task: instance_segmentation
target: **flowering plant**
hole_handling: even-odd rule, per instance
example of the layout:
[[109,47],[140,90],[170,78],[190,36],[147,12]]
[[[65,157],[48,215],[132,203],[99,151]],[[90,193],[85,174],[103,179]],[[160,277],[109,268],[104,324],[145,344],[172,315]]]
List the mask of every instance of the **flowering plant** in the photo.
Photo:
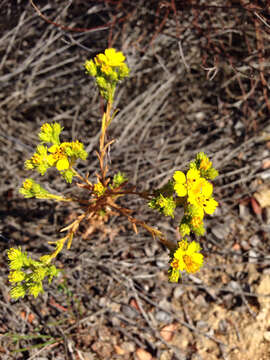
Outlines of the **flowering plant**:
[[[77,160],[86,160],[87,154],[82,143],[78,141],[68,142],[62,142],[60,136],[63,129],[59,123],[46,123],[42,125],[39,135],[40,142],[31,158],[25,161],[25,168],[43,175],[51,168],[55,168],[66,182],[70,184],[74,181],[78,187],[84,189],[86,193],[84,197],[69,197],[52,194],[31,178],[25,179],[19,192],[26,198],[46,199],[62,202],[74,202],[82,208],[83,212],[70,224],[64,227],[60,232],[66,232],[65,236],[51,243],[55,245],[54,251],[35,260],[19,248],[10,248],[7,253],[10,271],[9,280],[12,284],[11,297],[17,299],[28,294],[36,296],[43,291],[43,281],[47,278],[49,282],[60,272],[52,263],[64,246],[71,247],[72,241],[82,222],[90,222],[92,226],[103,220],[104,216],[117,215],[126,217],[133,226],[134,232],[140,226],[147,230],[152,236],[162,242],[170,251],[169,281],[177,282],[182,272],[193,273],[198,272],[203,264],[203,257],[200,246],[197,242],[187,240],[192,233],[200,237],[205,231],[203,222],[205,214],[213,214],[218,204],[213,197],[213,186],[211,182],[218,174],[206,154],[200,152],[190,164],[187,172],[176,171],[166,185],[159,189],[152,189],[151,191],[137,192],[134,186],[129,186],[127,177],[119,171],[112,177],[108,176],[107,150],[114,140],[106,141],[107,131],[115,115],[112,111],[115,92],[118,83],[129,75],[129,69],[125,62],[125,57],[122,52],[118,52],[114,49],[106,49],[104,54],[99,54],[92,60],[86,60],[85,65],[86,73],[94,77],[97,86],[101,95],[106,102],[106,109],[101,120],[101,130],[97,155],[99,162],[99,170],[96,174],[96,179],[93,184],[89,179],[88,175],[81,176],[75,168]],[[173,218],[176,208],[183,207],[183,216],[179,226],[179,230],[182,240],[177,243],[166,238],[162,232],[131,215],[131,210],[118,204],[117,199],[126,195],[133,195],[144,199],[150,208]]]

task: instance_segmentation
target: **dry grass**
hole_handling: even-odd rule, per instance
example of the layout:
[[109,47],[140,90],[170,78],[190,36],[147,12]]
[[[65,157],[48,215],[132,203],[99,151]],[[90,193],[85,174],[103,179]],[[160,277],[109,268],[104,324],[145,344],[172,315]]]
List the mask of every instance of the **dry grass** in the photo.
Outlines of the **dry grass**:
[[[260,2],[236,1],[200,1],[136,2],[115,1],[35,1],[42,14],[62,27],[45,22],[27,1],[4,2],[0,11],[5,20],[0,41],[0,78],[1,206],[1,273],[0,350],[2,359],[135,359],[136,349],[143,348],[156,359],[229,359],[268,359],[267,330],[269,325],[267,315],[268,303],[262,295],[269,294],[269,219],[265,208],[266,217],[253,213],[250,200],[263,182],[268,187],[269,168],[262,164],[270,158],[267,137],[269,129],[269,7],[260,8]],[[87,163],[80,163],[80,172],[89,171],[92,177],[98,164],[94,152],[97,145],[102,105],[90,79],[82,73],[84,60],[107,48],[108,44],[124,50],[132,71],[129,80],[122,84],[117,96],[117,106],[120,111],[110,129],[110,137],[117,140],[110,151],[112,173],[120,168],[139,189],[165,184],[175,169],[183,169],[199,150],[209,154],[220,173],[215,185],[220,207],[216,216],[207,220],[207,235],[201,241],[206,258],[205,268],[196,276],[186,276],[179,285],[167,283],[167,251],[142,231],[136,236],[125,219],[112,218],[101,232],[86,236],[88,229],[82,229],[82,236],[77,238],[71,251],[65,251],[56,262],[66,270],[40,298],[11,303],[9,299],[5,250],[11,246],[20,246],[37,256],[49,250],[48,241],[55,238],[59,229],[71,219],[76,210],[41,201],[26,201],[19,196],[17,189],[28,174],[23,167],[24,160],[31,155],[37,142],[38,128],[46,121],[61,121],[66,139],[77,138],[84,143],[90,154]],[[137,210],[140,218],[158,227],[173,239],[177,237],[177,221],[169,221],[151,212],[142,202],[129,198],[128,205]],[[41,179],[47,188],[60,192],[70,191],[53,173]],[[174,324],[172,339],[164,340],[161,330],[169,324]],[[74,29],[84,28],[92,31],[66,31],[63,26]],[[247,331],[258,336],[251,340]]]

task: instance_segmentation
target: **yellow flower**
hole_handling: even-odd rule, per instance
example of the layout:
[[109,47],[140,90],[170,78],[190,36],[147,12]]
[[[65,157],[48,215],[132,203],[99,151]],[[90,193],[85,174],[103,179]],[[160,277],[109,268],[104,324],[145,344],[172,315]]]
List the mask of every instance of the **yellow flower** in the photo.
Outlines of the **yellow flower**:
[[121,66],[124,61],[125,61],[125,57],[121,51],[117,52],[114,48],[110,48],[105,50],[105,54],[106,55],[102,54],[97,55],[96,60],[97,63],[107,65],[113,67]]
[[122,80],[129,75],[129,70],[128,66],[124,62],[126,58],[121,51],[117,51],[113,48],[105,49],[105,53],[101,53],[95,56],[94,61],[90,60],[85,62],[85,68],[87,73],[95,78],[101,95],[106,101],[112,102],[113,100],[116,87],[117,83]]
[[187,185],[188,191],[192,189],[198,182],[201,178],[200,176],[200,172],[196,169],[189,169],[187,173]]
[[61,171],[62,170],[66,170],[68,169],[70,164],[69,163],[67,155],[66,155],[63,147],[58,145],[54,145],[49,148],[49,152],[53,153],[52,154],[50,158],[50,161],[51,165],[55,165],[57,169],[57,170]]
[[95,194],[99,197],[103,195],[105,193],[106,189],[99,180],[98,183],[94,184],[94,190]]
[[198,216],[193,216],[195,217],[192,217],[190,224],[191,222],[191,224],[194,228],[198,228],[203,225],[203,218],[202,218]]
[[[67,150],[67,154],[74,157],[79,158],[83,160],[87,160],[86,159],[88,155],[86,151],[84,149],[84,145],[80,142],[77,140],[74,142],[70,143],[69,148],[70,146],[70,150]],[[69,153],[70,151],[70,155]]]
[[56,164],[56,166],[57,170],[61,171],[63,170],[67,170],[69,167],[69,162],[67,158],[68,157],[64,157],[64,158],[59,159]]
[[212,167],[212,163],[207,156],[206,156],[202,158],[200,165],[200,169],[202,169],[206,171]]
[[[187,196],[187,202],[195,206],[199,213],[198,217],[202,219],[203,217],[203,213],[212,214],[215,210],[219,203],[213,199],[212,195],[213,191],[213,185],[204,178],[200,177],[200,170],[193,168],[187,171],[187,175],[180,171],[176,171],[173,176],[174,180],[175,180],[174,189],[176,193],[179,197],[183,197]],[[206,167],[211,165],[208,158],[203,158],[202,162]],[[192,225],[195,227],[199,227],[199,225],[195,226],[195,221]]]
[[205,212],[205,213],[209,214],[213,214],[217,206],[218,206],[218,202],[212,197],[210,198],[208,198],[204,200],[203,204],[203,208]]
[[191,190],[192,192],[194,188],[198,183],[201,178],[200,177],[200,172],[196,169],[191,169],[187,172],[187,176],[182,172],[181,171],[177,171],[175,172],[173,177],[175,181],[174,189],[176,193],[179,197],[183,197],[187,195]]
[[34,165],[38,165],[42,162],[42,158],[41,157],[39,154],[35,154],[31,157],[33,158],[31,159]]
[[23,188],[26,190],[31,190],[31,189],[33,185],[33,180],[29,179],[26,179],[23,183]]
[[205,213],[209,214],[213,214],[215,210],[218,205],[218,203],[212,196],[213,189],[213,185],[206,180],[205,179],[201,179],[195,187],[190,191],[188,200],[190,204],[194,205],[195,207],[203,209]]
[[194,273],[198,271],[201,267],[203,263],[203,255],[199,252],[201,249],[199,244],[194,241],[193,240],[190,244],[185,239],[178,243],[178,249],[175,251],[174,255],[173,260],[171,263],[171,267],[182,272],[183,271],[185,271],[189,273]]
[[80,158],[83,160],[85,160],[87,156],[87,152],[85,151],[82,143],[77,140],[76,142],[64,142],[59,145],[55,144],[51,146],[48,150],[51,154],[48,157],[48,162],[50,166],[54,166],[60,171],[65,171],[69,169],[73,164],[75,160]]
[[42,174],[40,175],[44,175],[47,170],[49,166],[48,162],[47,147],[42,145],[38,145],[37,148],[37,150],[30,159],[25,161],[25,167],[27,170],[38,169],[36,170]]
[[179,197],[183,197],[187,195],[186,177],[184,173],[180,171],[176,171],[173,176],[173,177],[175,181],[174,189],[176,193]]
[[99,54],[95,57],[95,61],[97,68],[100,68],[102,73],[106,73],[104,74],[109,75],[113,71],[111,66],[109,64],[107,57],[103,54]]
[[[110,48],[105,50],[105,54],[98,54],[95,58],[95,64],[89,63],[86,64],[88,68],[87,67],[88,72],[89,70],[93,73],[92,69],[93,65],[101,68],[101,72],[109,76],[115,77],[115,80],[117,80],[118,76],[116,72],[115,72],[113,68],[119,68],[120,73],[120,77],[126,77],[128,74],[128,68],[126,64],[124,63],[125,59],[125,57],[121,51],[117,52],[114,48]],[[91,65],[91,69],[90,70],[90,65]],[[96,76],[96,73],[95,75],[92,76]]]
[[189,197],[189,202],[194,204],[193,199],[197,199],[199,196],[203,194],[204,196],[209,197],[212,195],[213,189],[213,185],[203,178],[201,178],[197,181],[193,183],[195,184],[191,187],[190,186]]
[[190,228],[188,224],[184,223],[182,223],[181,225],[180,223],[179,230],[179,231],[182,237],[187,236],[185,235],[190,235]]
[[110,65],[106,64],[102,64],[101,67],[101,71],[107,75],[109,75],[113,73],[113,71]]
[[40,130],[39,136],[40,140],[44,143],[48,143],[59,144],[60,142],[59,138],[60,134],[63,129],[60,125],[59,123],[47,123],[43,124]]

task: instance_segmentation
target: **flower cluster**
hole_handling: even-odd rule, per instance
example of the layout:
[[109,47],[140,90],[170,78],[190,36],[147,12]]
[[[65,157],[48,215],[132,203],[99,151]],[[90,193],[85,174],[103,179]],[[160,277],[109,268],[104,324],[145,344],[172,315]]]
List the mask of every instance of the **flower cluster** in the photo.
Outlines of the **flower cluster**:
[[148,205],[149,205],[149,207],[153,209],[157,209],[159,212],[166,216],[170,216],[170,217],[174,218],[174,211],[176,207],[176,204],[173,198],[173,196],[167,197],[165,197],[161,192],[160,194],[151,200]]
[[199,152],[194,161],[190,162],[190,167],[186,174],[181,171],[176,171],[173,176],[173,179],[168,182],[164,187],[155,192],[154,196],[148,204],[150,208],[156,209],[164,215],[174,217],[175,208],[180,207],[184,208],[184,214],[179,225],[179,232],[183,239],[179,243],[175,251],[171,253],[169,276],[170,281],[178,281],[179,273],[185,271],[191,273],[198,271],[203,263],[203,255],[199,253],[200,249],[199,244],[193,241],[189,244],[187,238],[192,232],[199,236],[203,235],[205,231],[203,220],[205,214],[213,214],[218,204],[216,200],[212,197],[213,191],[213,185],[207,180],[213,180],[218,174],[217,170],[213,168],[212,163],[205,153]]
[[105,50],[105,54],[100,53],[92,60],[86,60],[85,65],[86,73],[94,77],[99,88],[101,95],[108,101],[112,102],[113,100],[115,89],[118,82],[127,77],[129,73],[129,69],[125,62],[125,57],[121,51],[117,52],[114,48],[110,48]]
[[39,184],[34,181],[33,179],[29,178],[27,178],[23,183],[21,189],[20,187],[19,192],[26,198],[34,198],[32,197],[39,199],[52,199],[57,200],[66,201],[66,199],[60,196],[52,194],[45,189]]
[[114,175],[112,183],[110,186],[113,190],[114,189],[120,187],[121,185],[128,181],[128,179],[124,173],[122,173],[119,171],[118,173]]
[[201,250],[200,246],[197,242],[193,241],[190,243],[185,239],[184,239],[178,243],[178,248],[174,253],[171,258],[169,274],[169,280],[172,282],[178,282],[179,276],[181,272],[185,271],[189,273],[194,273],[200,270],[200,269],[203,264],[203,255],[199,251]]
[[176,202],[174,198],[174,192],[173,183],[171,180],[160,189],[156,190],[155,189],[154,196],[148,204],[149,207],[157,210],[162,214],[166,216],[170,216],[174,219],[174,211],[176,207]]
[[[55,167],[62,175],[67,182],[71,183],[74,175],[72,167],[77,159],[85,160],[87,156],[87,153],[84,149],[84,145],[78,141],[72,142],[65,142],[61,143],[59,138],[60,134],[63,129],[58,123],[48,124],[50,123],[45,123],[41,128],[39,135],[39,137],[43,144],[38,144],[36,151],[30,159],[26,160],[25,165],[26,169],[31,170],[35,170],[43,176],[50,167]],[[53,144],[48,148],[44,143]]]
[[47,276],[49,284],[52,280],[57,275],[59,271],[54,265],[50,265],[50,256],[45,256],[41,257],[39,261],[34,260],[27,256],[27,252],[22,252],[21,249],[10,248],[7,253],[9,261],[10,272],[9,276],[9,280],[13,285],[10,292],[12,298],[17,299],[23,297],[27,294],[34,295],[32,296],[37,297],[39,293],[43,292],[43,286],[42,282]]
[[205,231],[203,224],[203,219],[205,214],[213,214],[218,204],[212,195],[213,191],[213,185],[205,178],[214,179],[218,174],[217,170],[212,167],[212,164],[207,156],[202,152],[197,155],[195,161],[191,162],[190,167],[186,175],[180,171],[176,171],[173,176],[174,182],[174,189],[178,197],[184,198],[184,216],[180,224],[179,229],[182,236],[189,235],[191,230],[197,235],[203,235]]
[[100,181],[99,181],[95,184],[94,185],[93,190],[96,196],[100,197],[105,193],[106,189]]

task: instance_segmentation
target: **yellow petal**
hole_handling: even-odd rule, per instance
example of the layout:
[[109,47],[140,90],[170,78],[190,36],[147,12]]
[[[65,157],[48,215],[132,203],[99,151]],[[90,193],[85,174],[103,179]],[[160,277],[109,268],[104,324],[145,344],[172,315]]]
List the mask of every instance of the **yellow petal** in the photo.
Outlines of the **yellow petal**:
[[203,264],[203,255],[200,253],[196,253],[191,256],[193,257],[191,257],[194,264],[197,264],[197,269],[196,271],[200,270],[199,269]]
[[186,266],[183,259],[183,256],[181,256],[180,260],[179,258],[178,267],[179,271],[184,271]]
[[179,197],[183,197],[187,195],[187,190],[184,184],[180,184],[176,183],[174,186],[174,189],[176,193]]
[[189,273],[193,273],[198,272],[203,262],[203,255],[201,254],[193,254],[193,256],[191,256],[185,255],[184,258],[186,270]]
[[193,241],[189,244],[187,251],[186,250],[186,254],[190,256],[191,255],[194,253],[199,252],[201,249],[200,245],[197,242]]
[[63,159],[58,160],[56,166],[57,170],[61,171],[62,170],[67,170],[69,167],[69,162],[67,158],[63,158]]
[[108,64],[111,66],[119,66],[125,61],[125,57],[122,52],[116,52],[115,48],[105,49],[105,54],[107,58]]
[[57,145],[52,145],[48,150],[49,152],[54,153],[58,150],[59,146]]
[[190,234],[190,227],[186,224],[184,223],[179,226],[179,231],[182,237],[183,237]]
[[218,205],[218,202],[213,198],[209,198],[211,199],[207,199],[204,203],[204,211],[208,214],[213,214],[215,210]]
[[200,179],[200,171],[196,169],[190,169],[187,173],[187,180],[190,182],[194,182]]
[[107,58],[104,54],[100,53],[102,54],[98,54],[95,58],[95,61],[97,65],[99,65],[103,63],[106,64],[108,63]]
[[180,171],[176,171],[173,176],[173,177],[176,182],[176,183],[183,184],[186,182],[186,177],[184,173]]
[[206,171],[212,166],[212,163],[206,155],[201,161],[200,165],[200,169],[202,169]]
[[205,181],[202,187],[202,194],[206,197],[210,197],[212,195],[213,191],[213,185],[209,182],[205,180]]

